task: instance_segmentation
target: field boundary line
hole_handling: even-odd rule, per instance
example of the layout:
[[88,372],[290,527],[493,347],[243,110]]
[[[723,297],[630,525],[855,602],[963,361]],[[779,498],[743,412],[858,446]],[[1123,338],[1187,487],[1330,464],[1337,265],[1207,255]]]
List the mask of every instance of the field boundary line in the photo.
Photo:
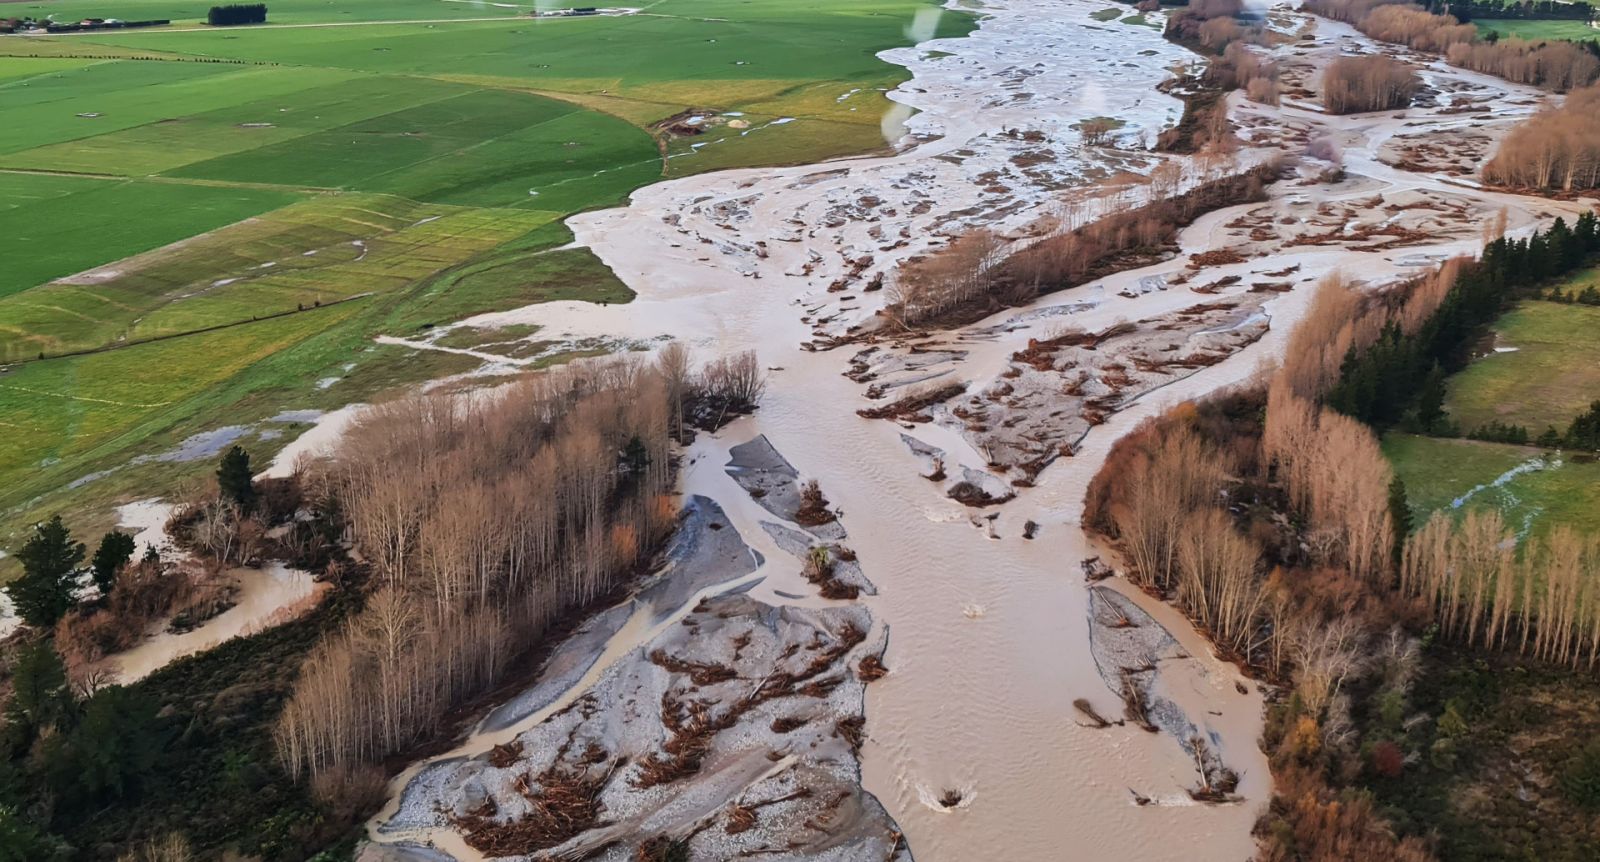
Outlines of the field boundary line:
[[[205,334],[282,318],[293,315],[309,313],[372,297],[375,292],[366,292],[308,307],[282,311],[255,317],[248,320],[238,320],[190,330],[55,354],[0,362],[0,369],[59,359],[93,355],[201,334]],[[161,405],[126,405],[131,406],[165,406]],[[22,389],[12,386],[8,388]]]
[[105,404],[116,406],[148,409],[169,406],[174,402],[169,401],[149,404],[127,402],[52,392],[12,384],[0,383],[0,388],[32,394],[77,401]]

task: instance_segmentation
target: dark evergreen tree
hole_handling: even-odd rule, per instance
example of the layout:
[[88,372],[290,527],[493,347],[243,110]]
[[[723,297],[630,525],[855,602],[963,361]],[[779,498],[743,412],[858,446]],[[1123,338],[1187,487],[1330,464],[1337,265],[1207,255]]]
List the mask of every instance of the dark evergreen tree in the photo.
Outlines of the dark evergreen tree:
[[103,595],[109,595],[114,585],[115,579],[120,570],[130,562],[135,546],[135,541],[131,535],[113,530],[105,534],[91,560],[93,578]]
[[81,719],[71,732],[44,750],[43,757],[57,791],[63,799],[81,806],[123,796],[135,788],[140,777],[154,768],[163,746],[157,726],[157,704],[153,698],[136,689],[113,685],[96,692],[84,705]]
[[256,498],[249,455],[243,448],[234,445],[224,454],[217,471],[219,494],[224,501],[237,504],[241,510],[248,512],[254,508]]
[[208,12],[207,23],[212,26],[228,26],[261,23],[266,20],[267,8],[265,4],[230,4],[211,7]]
[[1596,401],[1591,404],[1590,409],[1573,420],[1562,443],[1569,448],[1591,451],[1600,451],[1600,401]]
[[20,811],[9,805],[0,805],[0,862],[55,862],[71,859],[70,849],[62,842],[30,822]]
[[1388,507],[1393,529],[1393,539],[1391,553],[1394,569],[1398,572],[1405,541],[1413,526],[1413,520],[1404,483],[1396,474],[1391,480],[1388,490]]
[[1444,373],[1441,367],[1435,362],[1424,379],[1423,384],[1418,396],[1417,417],[1419,428],[1425,433],[1433,433],[1443,422],[1446,415],[1443,404],[1445,395]]
[[61,724],[71,711],[72,700],[63,663],[50,642],[42,639],[18,650],[12,678],[13,692],[6,710],[7,723],[18,737],[11,740],[16,747],[25,749],[43,728]]
[[5,587],[21,618],[31,626],[52,627],[75,603],[76,572],[86,553],[84,543],[72,541],[70,531],[57,514],[50,521],[36,526],[34,534],[16,554],[24,569],[22,575]]

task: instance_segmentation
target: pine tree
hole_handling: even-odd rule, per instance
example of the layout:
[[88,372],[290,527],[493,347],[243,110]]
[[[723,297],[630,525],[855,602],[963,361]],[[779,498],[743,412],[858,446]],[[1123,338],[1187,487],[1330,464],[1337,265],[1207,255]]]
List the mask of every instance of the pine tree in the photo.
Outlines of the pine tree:
[[114,585],[115,579],[120,570],[130,562],[135,546],[133,536],[113,530],[104,535],[91,561],[93,578],[103,596],[109,595]]
[[35,533],[16,554],[24,569],[23,575],[5,587],[21,618],[31,626],[52,627],[75,603],[74,591],[77,566],[83,561],[86,551],[84,543],[71,541],[71,534],[58,514],[49,521],[35,526]]
[[13,726],[23,729],[21,744],[27,746],[42,728],[56,724],[67,715],[72,703],[64,665],[49,640],[41,640],[18,651],[13,674],[13,691],[11,700],[7,707],[7,720]]
[[235,444],[224,454],[217,471],[219,492],[224,501],[237,504],[241,510],[248,512],[253,509],[256,498],[248,452]]
[[1413,520],[1404,483],[1400,476],[1396,475],[1391,479],[1388,489],[1388,509],[1391,521],[1393,542],[1391,554],[1395,570],[1399,571],[1406,540],[1413,526]]
[[1424,433],[1430,433],[1440,426],[1446,415],[1443,405],[1445,395],[1444,374],[1439,365],[1435,362],[1424,379],[1418,398],[1417,414],[1419,429]]
[[48,768],[62,797],[82,803],[126,795],[155,765],[163,748],[156,724],[158,705],[151,696],[138,690],[121,686],[112,686],[100,690],[85,703],[81,720],[61,745],[47,749]]

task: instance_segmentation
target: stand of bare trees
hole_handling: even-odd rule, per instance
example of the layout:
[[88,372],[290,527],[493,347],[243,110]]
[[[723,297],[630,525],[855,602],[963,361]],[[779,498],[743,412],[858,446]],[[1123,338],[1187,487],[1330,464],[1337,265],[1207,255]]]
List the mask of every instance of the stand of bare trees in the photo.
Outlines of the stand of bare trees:
[[1314,561],[1324,565],[1343,565],[1355,577],[1376,584],[1386,581],[1389,554],[1394,542],[1393,526],[1388,508],[1388,491],[1393,475],[1372,431],[1359,422],[1295,395],[1280,381],[1269,389],[1262,449],[1267,462],[1276,466],[1277,476],[1295,509],[1307,519],[1308,545]]
[[671,528],[676,508],[671,497],[669,372],[620,361],[554,372],[469,403],[458,396],[418,396],[373,408],[351,428],[332,462],[316,479],[346,512],[350,541],[373,566],[376,590],[364,612],[310,653],[275,732],[280,758],[293,775],[346,767],[403,749],[434,729],[445,713],[496,683],[510,659],[530,648],[556,619],[607,594],[642,563]]
[[1197,430],[1194,407],[1188,404],[1157,420],[1145,424],[1120,442],[1090,487],[1087,521],[1118,539],[1127,555],[1129,579],[1149,591],[1168,596],[1227,653],[1251,662],[1270,633],[1263,625],[1269,586],[1261,568],[1262,549],[1256,541],[1238,530],[1225,508],[1223,490],[1239,459],[1210,441]]
[[1600,187],[1600,85],[1572,91],[1560,106],[1542,111],[1519,125],[1505,137],[1493,159],[1483,167],[1484,180],[1494,184],[1523,189],[1572,192]]
[[1403,594],[1424,598],[1434,610],[1442,632],[1469,645],[1517,652],[1543,661],[1593,669],[1600,660],[1600,539],[1580,536],[1565,526],[1554,529],[1549,536],[1518,542],[1496,511],[1471,511],[1458,521],[1438,512],[1405,543],[1400,583]]
[[901,268],[889,287],[886,298],[893,317],[904,326],[913,327],[946,316],[959,307],[987,297],[993,287],[994,271],[1005,258],[1006,242],[988,229],[977,229],[958,236],[942,250],[909,262]]
[[1408,106],[1421,84],[1421,80],[1410,65],[1382,55],[1369,55],[1358,57],[1342,57],[1327,64],[1321,79],[1321,95],[1325,109],[1332,115],[1398,109]]
[[1348,22],[1373,38],[1404,45],[1426,52],[1441,54],[1454,65],[1560,93],[1592,83],[1600,76],[1600,59],[1568,41],[1534,41],[1512,38],[1481,42],[1474,26],[1460,22],[1455,16],[1435,14],[1405,0],[1308,0],[1303,8],[1325,17]]
[[1079,227],[1067,218],[1060,231],[1006,257],[1007,243],[983,228],[961,235],[945,248],[908,263],[888,290],[884,315],[900,327],[911,328],[966,323],[1006,306],[1026,303],[1039,295],[1077,285],[1125,267],[1148,263],[1166,253],[1178,230],[1203,214],[1219,208],[1263,199],[1265,184],[1277,177],[1281,167],[1275,160],[1240,172],[1232,159],[1206,158],[1191,188],[1182,192],[1183,171],[1163,165],[1152,172],[1150,193],[1154,200],[1141,206],[1113,210]]

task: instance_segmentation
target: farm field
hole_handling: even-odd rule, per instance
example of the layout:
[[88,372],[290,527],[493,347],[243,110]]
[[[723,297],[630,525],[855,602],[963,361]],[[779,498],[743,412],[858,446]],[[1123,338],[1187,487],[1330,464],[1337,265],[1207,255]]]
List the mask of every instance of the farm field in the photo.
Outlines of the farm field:
[[[31,287],[102,263],[190,237],[294,202],[298,196],[287,190],[192,185],[123,179],[0,173],[0,233],[24,252],[7,255],[7,265],[0,269],[0,303]],[[0,344],[30,332],[22,319],[0,311]],[[0,359],[16,358],[0,347]]]
[[1580,461],[1568,454],[1558,459],[1538,448],[1456,439],[1449,439],[1390,433],[1383,438],[1383,449],[1399,477],[1404,481],[1415,522],[1419,524],[1433,511],[1452,511],[1475,507],[1499,509],[1508,527],[1522,535],[1541,535],[1557,524],[1567,524],[1583,532],[1600,532],[1600,464],[1591,459]]
[[1564,40],[1581,41],[1600,38],[1600,31],[1590,27],[1584,22],[1567,20],[1478,19],[1473,21],[1481,33],[1494,31],[1505,37],[1514,37],[1531,40]]
[[[29,241],[29,253],[0,273],[0,364],[0,490],[0,547],[9,546],[16,526],[57,510],[94,525],[118,501],[166,492],[213,469],[211,448],[191,439],[225,430],[264,461],[312,415],[416,382],[476,368],[471,356],[373,343],[381,335],[413,336],[469,315],[548,300],[627,301],[632,295],[588,250],[559,248],[572,238],[559,221],[573,212],[620,203],[630,191],[665,176],[735,166],[808,161],[883,147],[884,93],[904,77],[874,54],[925,37],[963,33],[972,20],[914,0],[832,1],[803,9],[779,0],[661,0],[637,16],[534,20],[509,7],[431,0],[333,3],[295,0],[271,4],[270,22],[306,26],[130,31],[51,37],[0,37],[0,229]],[[16,3],[12,15],[199,19],[205,8],[158,0],[120,0],[112,13],[100,2]],[[702,133],[665,134],[662,121],[692,115]],[[490,350],[530,357],[548,344],[518,342]],[[577,345],[540,363],[601,348]]]
[[[437,20],[515,16],[530,11],[534,4],[499,4],[484,2],[450,2],[443,0],[277,0],[269,5],[269,24],[294,24],[388,20]],[[35,2],[8,3],[8,15],[41,17],[52,16],[57,20],[68,21],[91,17],[113,16],[127,20],[171,19],[174,27],[190,26],[203,21],[211,4],[165,0],[66,0],[43,0]]]
[[1483,356],[1449,379],[1445,407],[1465,432],[1493,421],[1525,426],[1534,437],[1551,426],[1564,433],[1570,422],[1600,396],[1600,343],[1594,335],[1600,331],[1600,307],[1527,300],[1492,324],[1498,351]]

